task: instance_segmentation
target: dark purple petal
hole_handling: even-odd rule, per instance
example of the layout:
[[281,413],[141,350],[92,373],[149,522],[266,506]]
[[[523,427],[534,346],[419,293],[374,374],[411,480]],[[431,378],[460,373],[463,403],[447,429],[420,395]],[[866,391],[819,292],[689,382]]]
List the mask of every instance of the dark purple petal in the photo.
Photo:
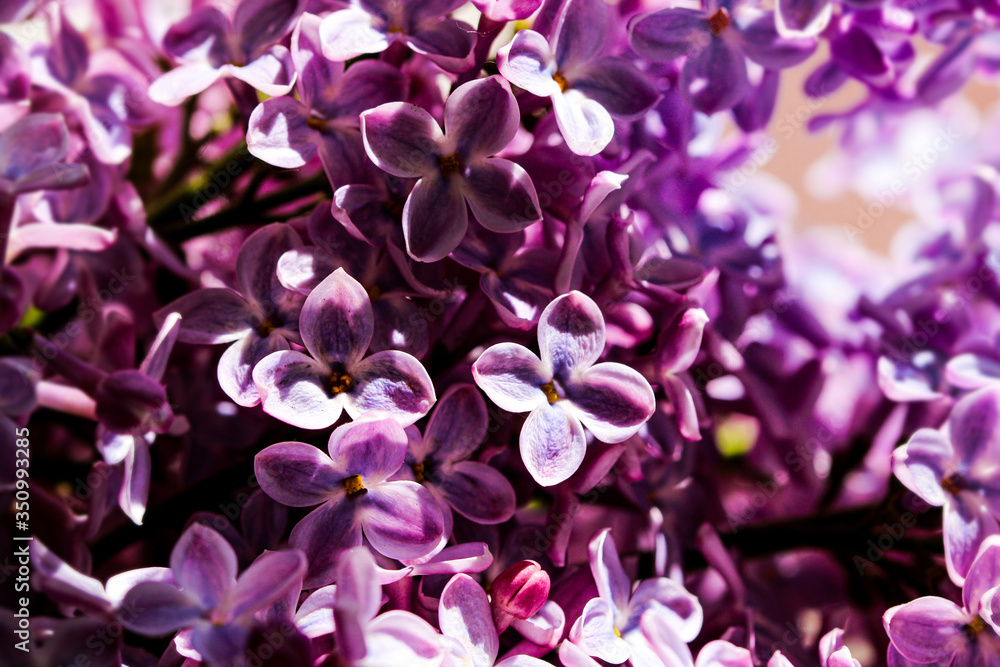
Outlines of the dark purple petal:
[[0,178],[14,182],[32,177],[35,173],[51,171],[56,176],[54,166],[67,155],[69,148],[69,133],[63,118],[60,114],[35,113],[24,116],[0,133]]
[[127,611],[119,616],[122,625],[136,633],[149,636],[165,635],[185,627],[189,627],[204,613],[197,599],[167,583],[150,581],[137,583],[123,598],[122,609]]
[[316,109],[321,112],[326,111],[332,117],[353,118],[368,110],[385,103],[395,102],[405,98],[408,84],[407,76],[397,68],[378,60],[365,60],[354,64],[347,70],[333,106]]
[[345,394],[330,395],[330,368],[297,351],[283,351],[270,354],[257,364],[252,373],[261,401],[263,411],[291,425],[309,429],[320,429],[329,427],[339,419],[345,402]]
[[577,410],[576,414],[586,427],[601,441],[612,443],[620,442],[635,434],[654,412],[655,398],[651,387],[644,377],[636,371],[622,364],[608,362],[595,365],[585,370],[577,376],[572,383],[566,383],[566,397]]
[[678,373],[686,370],[693,364],[701,346],[705,326],[710,319],[702,308],[690,308],[684,312],[676,322],[669,325],[662,330],[658,339],[658,360],[663,373]]
[[304,0],[242,0],[237,7],[233,19],[233,28],[244,56],[249,60],[261,50],[279,41],[286,35],[301,12],[305,4]]
[[486,439],[488,422],[488,415],[485,402],[476,388],[472,384],[459,383],[450,387],[440,399],[425,430],[421,451],[415,453],[422,461],[426,456],[440,463],[451,463],[469,459]]
[[589,98],[598,102],[613,116],[629,120],[637,118],[653,107],[661,96],[646,76],[632,63],[622,58],[606,57],[596,61],[585,68],[581,73],[576,75],[571,83],[573,88],[582,92]]
[[520,124],[520,116],[518,106],[507,82],[498,76],[486,77],[460,85],[448,98],[444,115],[444,127],[449,143],[453,143],[460,154],[469,162],[494,155],[507,146],[514,137]]
[[600,54],[612,30],[610,9],[604,0],[575,0],[559,3],[559,13],[554,25],[557,32],[548,34],[559,69],[569,70],[589,61]]
[[459,245],[466,232],[468,220],[466,201],[463,195],[463,181],[457,177],[443,178],[435,174],[427,176],[419,180],[407,199],[403,211],[403,230],[409,255],[418,261],[431,262],[441,260]]
[[443,516],[431,492],[417,483],[408,481],[397,481],[380,484],[364,496],[364,507],[361,513],[361,520],[366,538],[378,552],[391,558],[410,559],[427,555],[439,544],[444,532]]
[[832,16],[833,3],[828,0],[777,0],[776,5],[776,27],[779,34],[786,38],[807,37],[816,37],[826,28]]
[[240,249],[236,263],[236,274],[237,282],[244,296],[258,307],[265,318],[271,318],[274,325],[285,324],[276,320],[298,314],[291,304],[299,302],[280,282],[276,274],[277,262],[284,253],[302,246],[302,242],[298,234],[289,225],[281,223],[273,223],[257,230],[246,239]]
[[841,67],[849,73],[857,77],[878,81],[890,74],[892,68],[892,64],[872,37],[860,27],[852,26],[849,30],[831,40],[831,53]]
[[711,38],[706,14],[702,11],[685,8],[671,8],[635,18],[629,23],[628,40],[630,45],[638,54],[655,62],[668,62],[705,46]]
[[966,395],[953,408],[948,424],[951,441],[959,456],[961,472],[975,476],[980,467],[995,462],[1000,454],[1000,387],[995,386],[981,389]]
[[269,446],[257,454],[254,460],[255,475],[263,491],[277,502],[293,507],[309,507],[325,502],[342,490],[343,473],[326,454],[314,446],[298,442],[283,442]]
[[464,72],[470,68],[474,59],[473,49],[476,43],[475,30],[472,26],[456,19],[445,19],[428,25],[405,37],[406,44],[415,52],[423,55],[447,71],[457,73]]
[[426,353],[430,345],[426,314],[415,302],[405,297],[391,293],[378,298],[373,304],[375,323],[375,331],[369,349],[373,352],[395,349],[420,358]]
[[733,107],[742,100],[749,85],[744,57],[740,52],[730,46],[722,39],[713,37],[705,47],[696,51],[687,59],[682,70],[680,84],[682,92],[693,108],[707,114],[711,114]]
[[491,401],[503,409],[515,413],[528,412],[547,403],[546,394],[541,390],[541,385],[551,380],[551,372],[529,349],[514,343],[499,343],[485,350],[473,365],[472,372],[476,383],[487,395]]
[[382,105],[361,114],[360,126],[363,134],[365,148],[372,161],[381,169],[399,177],[416,177],[439,172],[440,168],[437,160],[444,135],[434,118],[421,108],[400,102],[395,102]]
[[248,617],[272,604],[283,597],[291,590],[297,590],[306,572],[307,563],[303,554],[296,551],[286,551],[278,552],[266,551],[251,564],[240,576],[229,600],[229,619],[234,620]]
[[166,53],[179,61],[189,63],[204,63],[216,68],[229,61],[231,57],[227,40],[231,27],[228,19],[220,10],[211,6],[205,5],[196,9],[181,21],[175,24],[168,30],[163,39],[163,48]]
[[525,465],[532,477],[542,486],[552,486],[566,480],[578,470],[583,461],[586,451],[586,440],[582,426],[579,421],[560,407],[558,402],[551,406],[547,402],[532,411],[524,423],[520,435],[520,452]]
[[183,591],[196,597],[205,609],[212,609],[225,599],[229,592],[236,585],[237,563],[236,554],[232,547],[219,533],[201,524],[192,524],[182,535],[172,550],[170,558],[170,567]]
[[339,363],[347,367],[353,366],[361,359],[368,347],[373,333],[374,318],[368,293],[360,283],[340,267],[325,279],[310,293],[303,306],[300,321],[300,332],[305,345],[314,358],[330,363]]
[[336,574],[336,567],[342,553],[362,544],[362,533],[354,505],[343,497],[337,500],[325,503],[302,519],[292,530],[289,541],[291,547],[301,550],[306,555],[309,565],[303,584],[306,589],[318,588],[334,581]]
[[581,292],[573,291],[552,301],[541,314],[538,327],[538,341],[542,360],[557,376],[588,368],[596,362],[604,350],[605,342],[605,323],[602,313],[594,301]]
[[933,105],[961,89],[975,71],[977,59],[974,35],[969,35],[948,46],[921,75],[916,84],[917,97],[924,105]]
[[333,467],[344,476],[360,475],[366,485],[380,483],[395,473],[403,464],[406,452],[407,438],[402,426],[392,419],[383,419],[375,421],[359,421],[346,424],[335,429],[331,435],[328,445]]
[[395,350],[388,350],[374,354],[352,367],[351,371],[356,383],[353,400],[345,406],[349,414],[356,419],[366,412],[374,411],[387,413],[403,426],[409,426],[427,413],[436,400],[433,384],[422,364],[411,355]]
[[480,161],[468,167],[465,177],[464,196],[478,222],[491,231],[504,233],[518,231],[542,219],[537,193],[531,179],[523,168],[515,163],[501,158],[494,158]]
[[460,514],[478,523],[485,524],[497,524],[508,520],[513,514],[516,507],[516,498],[512,485],[499,471],[487,464],[471,461],[461,461],[450,465],[437,476],[439,483],[437,487],[452,508]]
[[810,57],[816,49],[816,40],[809,38],[783,38],[777,31],[773,12],[766,12],[742,30],[742,49],[747,57],[765,68],[778,70],[798,65]]

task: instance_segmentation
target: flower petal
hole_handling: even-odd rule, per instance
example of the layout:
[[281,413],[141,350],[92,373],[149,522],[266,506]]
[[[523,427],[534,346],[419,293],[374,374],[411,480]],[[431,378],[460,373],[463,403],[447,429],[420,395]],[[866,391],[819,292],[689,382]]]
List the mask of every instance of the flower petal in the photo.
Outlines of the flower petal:
[[962,595],[965,608],[970,614],[980,614],[980,604],[986,592],[997,585],[1000,580],[1000,536],[991,536],[984,541],[976,556],[963,585]]
[[361,113],[360,124],[366,151],[373,162],[381,169],[399,177],[418,177],[440,171],[437,158],[444,135],[434,118],[420,107],[400,102],[391,102]]
[[230,620],[244,619],[265,608],[282,598],[290,591],[300,587],[307,568],[306,557],[299,551],[265,551],[240,575],[229,602]]
[[937,506],[943,505],[947,497],[941,485],[951,466],[954,455],[954,451],[948,438],[939,431],[923,427],[915,433],[906,444],[895,450],[892,456],[893,472],[902,483],[928,503]]
[[585,369],[593,365],[603,352],[605,344],[605,323],[601,311],[591,298],[577,290],[553,299],[540,316],[538,327],[538,340],[542,360],[558,376]]
[[440,636],[430,624],[414,614],[400,610],[391,610],[380,615],[366,627],[366,640],[368,651],[365,662],[372,665],[395,665],[411,667],[437,667],[443,663],[444,651]]
[[957,495],[949,498],[944,507],[943,522],[944,550],[949,577],[957,584],[961,586],[982,544],[989,536],[1000,534],[1000,527],[981,497],[971,492],[961,492]]
[[600,531],[590,542],[588,546],[591,570],[600,596],[604,600],[617,611],[624,611],[628,606],[631,588],[631,582],[624,572],[610,528],[606,528]]
[[136,633],[148,636],[156,636],[165,635],[193,624],[203,612],[196,599],[171,584],[153,581],[137,583],[125,596],[122,605],[123,612],[119,619],[122,625]]
[[191,96],[199,94],[208,88],[223,76],[224,70],[205,63],[193,63],[179,66],[162,75],[151,83],[148,92],[149,98],[153,101],[166,106],[178,106]]
[[907,659],[920,663],[947,662],[965,642],[963,627],[970,619],[964,611],[951,601],[937,597],[928,596],[919,598],[892,611],[891,620],[888,624],[887,631],[894,647]]
[[343,395],[330,396],[328,390],[330,371],[328,367],[304,354],[294,351],[282,351],[270,354],[258,363],[253,370],[252,376],[258,390],[264,412],[291,425],[309,429],[321,429],[329,427],[339,419],[344,405]]
[[378,552],[391,558],[402,559],[412,559],[427,555],[439,544],[444,532],[444,519],[436,501],[430,491],[415,482],[405,481],[381,483],[365,495],[361,519],[365,536]]
[[473,49],[476,43],[475,30],[469,25],[459,20],[446,18],[421,28],[405,38],[407,45],[415,52],[423,55],[446,71],[456,73],[464,72],[470,68],[474,59]]
[[288,341],[280,335],[270,335],[263,338],[252,332],[236,342],[227,349],[220,358],[217,372],[220,388],[238,405],[251,408],[260,402],[260,395],[251,373],[258,363],[271,353],[288,350],[289,346]]
[[629,23],[628,38],[629,44],[638,54],[655,62],[669,62],[704,46],[710,38],[706,15],[703,11],[677,7],[663,10],[634,19]]
[[342,472],[327,455],[315,446],[299,442],[282,442],[267,447],[256,455],[254,461],[255,476],[263,491],[273,499],[282,504],[293,507],[310,507],[324,502],[341,489]]
[[383,51],[389,46],[389,36],[375,17],[359,8],[352,7],[330,13],[321,23],[319,31],[324,56],[333,61],[346,61],[364,53],[378,53]]
[[951,440],[960,458],[960,471],[978,478],[982,473],[981,466],[995,463],[1000,455],[1000,387],[987,387],[966,395],[956,403],[949,418],[948,426]]
[[610,142],[614,135],[614,122],[607,110],[598,102],[589,98],[581,91],[572,89],[552,95],[553,108],[560,131],[568,147],[577,155],[592,156],[601,152]]
[[539,97],[547,97],[560,93],[560,86],[553,77],[557,70],[554,56],[545,37],[535,31],[526,29],[517,32],[511,42],[500,49],[497,54],[497,65],[500,72],[511,83]]
[[446,135],[465,159],[469,162],[494,155],[507,146],[514,137],[520,125],[520,115],[517,103],[506,80],[498,76],[471,81],[456,88],[448,97],[444,114],[444,127]]
[[310,294],[303,305],[300,318],[300,332],[305,346],[314,358],[330,363],[339,363],[350,368],[362,358],[372,338],[374,326],[374,317],[369,296],[360,283],[340,267],[322,281]]
[[228,72],[234,77],[248,84],[262,93],[271,97],[285,95],[291,91],[296,77],[294,66],[290,53],[287,48],[279,44],[272,47],[245,66],[226,65]]
[[224,343],[239,340],[258,325],[257,318],[244,298],[232,290],[221,288],[202,288],[184,295],[158,311],[154,316],[155,322],[162,323],[169,314],[175,312],[181,315],[179,340],[186,343],[207,344]]
[[476,384],[485,392],[492,402],[507,411],[517,413],[528,412],[547,403],[546,394],[541,390],[541,385],[551,380],[551,373],[531,351],[524,347],[515,343],[499,343],[485,350],[473,365],[472,371]]
[[432,381],[421,363],[410,354],[394,350],[386,350],[372,355],[350,369],[357,384],[352,400],[344,406],[355,420],[367,411],[379,411],[387,413],[403,426],[408,426],[427,414],[435,402],[436,397]]
[[586,453],[586,440],[581,423],[556,404],[551,406],[547,403],[534,409],[529,415],[522,428],[519,440],[521,456],[527,469],[537,483],[543,486],[552,486],[566,480],[579,469]]
[[380,483],[392,475],[402,466],[406,456],[407,438],[404,429],[394,419],[382,419],[375,421],[357,421],[343,425],[334,430],[329,439],[329,450],[333,466],[345,476],[360,475],[366,485]]
[[617,443],[631,437],[652,415],[655,408],[655,398],[652,388],[640,373],[622,364],[608,362],[591,366],[572,382],[566,384],[566,398],[577,410],[577,415],[586,427],[602,442]]
[[699,49],[688,58],[683,67],[679,84],[685,97],[694,109],[710,115],[734,106],[742,100],[749,85],[745,59],[741,53],[721,39],[712,37],[704,48]]
[[652,108],[660,98],[660,94],[646,76],[631,62],[622,58],[606,57],[593,62],[573,78],[572,88],[580,91],[589,98],[596,101],[613,116],[625,119],[636,119]]
[[201,524],[191,525],[182,535],[172,550],[170,558],[170,567],[183,591],[196,597],[205,609],[211,609],[218,605],[235,585],[238,566],[235,552],[230,544],[216,531]]
[[256,107],[250,117],[247,135],[247,149],[254,156],[272,165],[284,168],[296,168],[304,166],[317,154],[316,131],[307,126],[308,109],[299,101],[289,97],[272,97]]
[[493,667],[499,650],[499,639],[492,617],[489,600],[485,591],[473,578],[466,574],[457,574],[450,579],[441,594],[438,613],[439,625],[443,634],[459,641],[468,651],[473,667]]
[[450,463],[469,459],[484,441],[486,437],[489,418],[485,401],[474,385],[466,383],[458,383],[450,387],[439,400],[426,428],[423,439],[423,445],[428,450],[420,452],[421,461],[425,456],[431,456],[440,463]]
[[407,251],[411,257],[419,261],[432,262],[441,260],[459,245],[466,232],[468,221],[468,213],[461,180],[456,178],[443,178],[435,174],[420,179],[408,196],[403,211],[403,228]]
[[447,471],[440,475],[440,483],[437,488],[455,511],[480,524],[497,524],[508,520],[513,514],[516,507],[516,497],[512,485],[502,473],[487,464],[473,461],[462,461],[449,466]]
[[336,568],[342,554],[347,550],[362,545],[362,532],[354,504],[349,502],[342,494],[339,498],[325,503],[311,512],[292,529],[289,539],[289,546],[301,550],[306,556],[309,564],[302,588],[312,589],[332,583],[336,575]]
[[582,648],[590,655],[613,664],[622,664],[632,655],[629,645],[619,636],[614,626],[614,611],[608,601],[602,598],[593,598],[585,606],[581,615],[570,631],[570,640]]
[[492,158],[470,165],[465,176],[465,198],[478,222],[491,231],[505,233],[518,231],[542,219],[541,209],[533,182],[525,170],[519,164],[500,158]]

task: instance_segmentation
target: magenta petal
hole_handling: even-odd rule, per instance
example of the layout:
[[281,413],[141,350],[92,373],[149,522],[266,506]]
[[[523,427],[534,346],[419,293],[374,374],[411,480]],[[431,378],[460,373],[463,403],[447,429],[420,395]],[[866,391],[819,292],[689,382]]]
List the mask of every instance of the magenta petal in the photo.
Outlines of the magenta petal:
[[470,68],[474,59],[473,48],[476,42],[475,31],[472,27],[461,21],[453,19],[444,19],[421,29],[406,37],[406,43],[415,52],[423,55],[447,71],[455,73],[464,72]]
[[586,440],[583,429],[579,421],[560,408],[558,402],[554,405],[545,404],[536,408],[530,413],[523,426],[519,438],[521,455],[526,467],[536,482],[543,486],[552,486],[568,479],[582,464],[586,451]]
[[975,73],[978,59],[975,34],[970,34],[948,46],[921,75],[917,82],[917,97],[924,105],[933,105],[961,89]]
[[511,483],[497,470],[487,464],[471,461],[462,461],[449,466],[439,475],[440,483],[437,488],[453,509],[469,519],[482,524],[497,524],[508,520],[513,514],[516,507],[516,497]]
[[609,112],[598,101],[588,98],[582,91],[571,89],[563,93],[556,93],[552,98],[554,111],[559,129],[568,147],[577,155],[592,156],[601,152],[610,142],[614,135],[614,122]]
[[[726,640],[714,640],[709,642],[700,650],[694,667],[754,667],[754,662],[751,652],[745,648],[737,646]],[[832,664],[827,667],[837,667]]]
[[218,380],[221,388],[236,404],[245,407],[252,407],[260,403],[260,395],[251,373],[258,363],[271,353],[289,350],[288,340],[279,335],[272,335],[262,338],[255,332],[251,332],[229,347],[220,358],[217,373]]
[[347,551],[343,556],[338,566],[337,579],[337,599],[336,606],[340,609],[349,610],[360,623],[366,623],[375,618],[383,604],[382,587],[379,582],[378,571],[373,556],[367,548],[359,547]]
[[248,84],[266,95],[272,96],[280,96],[289,93],[293,87],[296,76],[290,53],[287,48],[281,45],[276,45],[245,66],[227,65],[228,72],[234,77]]
[[284,551],[280,552],[264,551],[240,576],[229,600],[229,615],[233,620],[247,617],[269,606],[300,585],[306,570],[307,562],[303,554],[297,551]]
[[315,358],[331,363],[340,363],[347,367],[354,365],[362,358],[371,340],[374,326],[374,318],[369,296],[360,283],[340,268],[321,282],[310,294],[303,306],[300,318],[300,332],[305,346]]
[[572,86],[600,104],[613,116],[629,120],[638,118],[654,106],[661,96],[647,77],[631,62],[622,58],[604,57],[591,64],[573,79]]
[[500,22],[516,21],[529,18],[542,4],[541,0],[473,0],[473,4],[484,14],[492,20]]
[[347,403],[346,408],[354,419],[368,411],[379,411],[387,413],[403,426],[408,426],[427,414],[436,400],[433,384],[422,364],[410,354],[394,350],[386,350],[372,355],[350,369],[357,383],[353,401]]
[[258,363],[251,374],[261,397],[261,404],[264,411],[282,421],[305,429],[320,429],[329,427],[339,419],[344,405],[343,395],[331,396],[328,390],[330,371],[328,367],[304,354],[294,351],[283,351],[270,354]]
[[448,637],[458,640],[468,652],[474,667],[492,667],[499,651],[499,640],[490,609],[489,600],[484,590],[473,578],[466,574],[455,574],[447,584],[441,594],[439,609],[439,623],[442,633]]
[[343,474],[326,454],[314,446],[299,442],[283,442],[269,446],[257,454],[254,460],[255,475],[263,491],[277,502],[293,507],[308,507],[323,503],[342,490]]
[[632,655],[629,646],[615,631],[614,622],[615,611],[604,598],[593,598],[586,604],[580,617],[572,628],[569,636],[571,641],[585,650],[588,654],[613,664],[622,664]]
[[472,367],[473,376],[477,384],[495,404],[505,410],[516,413],[527,412],[547,403],[546,395],[541,389],[541,385],[551,380],[551,373],[531,351],[520,345],[513,343],[499,343],[485,350]]
[[669,325],[661,331],[658,341],[658,359],[662,372],[669,373],[678,373],[686,370],[693,364],[701,346],[705,326],[710,319],[702,308],[690,308],[684,312],[677,323]]
[[816,37],[824,30],[829,23],[832,16],[833,3],[828,0],[777,0],[776,5],[776,26],[778,33],[784,37]]
[[294,548],[299,549],[306,555],[309,565],[303,584],[303,588],[310,589],[330,584],[335,578],[337,564],[343,551],[362,545],[362,532],[354,506],[343,495],[336,500],[325,503],[310,513],[297,524],[290,533],[289,544]]
[[507,82],[497,75],[488,78],[471,81],[460,86],[448,97],[444,115],[444,130],[450,140],[456,142],[457,149],[468,162],[497,154],[511,142],[521,122],[518,106]]
[[517,32],[512,41],[500,49],[497,55],[497,63],[500,73],[513,84],[539,97],[548,97],[560,93],[560,85],[553,77],[557,70],[554,56],[545,37],[535,31],[526,29]]
[[206,63],[193,63],[180,66],[162,75],[152,82],[148,91],[149,98],[153,101],[168,106],[177,106],[193,95],[199,94],[208,88],[223,75],[223,70]]
[[399,177],[418,177],[439,171],[437,157],[444,135],[434,118],[421,108],[400,102],[394,102],[382,105],[361,114],[360,126],[363,134],[365,148],[372,161],[381,169]]
[[321,23],[319,32],[325,57],[334,61],[345,61],[365,53],[378,53],[388,48],[390,36],[372,15],[357,7],[352,7],[330,13]]
[[604,349],[605,343],[605,323],[602,313],[594,301],[581,292],[574,291],[556,298],[550,303],[540,317],[538,327],[538,339],[541,358],[557,375],[587,368],[597,361]]
[[997,521],[990,512],[988,507],[979,495],[969,492],[961,492],[945,503],[943,518],[944,548],[949,575],[956,584],[962,584],[979,550],[986,538],[992,535],[1000,534]]
[[1000,581],[1000,537],[991,537],[986,539],[977,554],[975,560],[969,570],[963,586],[962,595],[965,609],[971,613],[981,613],[980,605],[987,591],[997,586]]
[[688,591],[680,584],[666,577],[660,577],[640,582],[633,593],[629,606],[630,617],[636,618],[648,613],[654,614],[668,625],[681,642],[692,642],[701,631],[704,619],[704,613],[698,597]]
[[[289,224],[273,223],[257,230],[244,241],[236,260],[236,276],[239,287],[243,294],[260,309],[263,316],[278,319],[287,313],[281,311],[293,310],[288,306],[295,298],[280,282],[276,274],[276,266],[281,256],[287,251],[301,247],[303,242]],[[279,325],[284,322],[272,322]]]
[[134,523],[141,526],[147,505],[151,478],[151,458],[149,452],[148,443],[137,436],[126,436],[133,440],[133,446],[129,449],[124,462],[124,477],[119,496],[119,503],[123,511]]
[[504,233],[515,232],[541,220],[541,209],[533,182],[524,169],[515,163],[501,158],[493,158],[480,161],[468,167],[465,177],[465,198],[478,222],[491,231]]
[[655,398],[651,387],[642,375],[626,365],[610,362],[595,365],[584,371],[571,383],[566,384],[566,397],[577,410],[578,417],[588,429],[602,442],[614,443],[623,441],[635,433],[652,415],[655,408]]
[[194,10],[184,19],[170,27],[163,39],[163,49],[169,55],[182,62],[194,63],[205,62],[218,66],[228,61],[230,54],[227,41],[230,25],[228,18],[217,8],[205,5]]
[[402,465],[406,456],[407,438],[404,429],[393,419],[383,419],[376,421],[358,421],[338,427],[330,436],[329,449],[333,467],[345,476],[360,475],[366,485],[381,483],[397,471]]
[[239,40],[240,45],[245,55],[250,56],[259,50],[279,41],[286,35],[301,12],[305,4],[304,0],[243,0],[236,8],[233,19],[233,28]]
[[137,583],[124,597],[122,608],[129,611],[121,615],[120,622],[127,628],[139,634],[150,636],[165,635],[188,626],[202,616],[203,610],[196,599],[174,586],[167,583],[149,581]]
[[948,422],[950,438],[960,454],[961,471],[970,473],[975,476],[979,466],[995,462],[1000,454],[1000,387],[995,386],[981,389],[967,395],[957,402],[953,409]]
[[217,532],[201,524],[192,524],[182,535],[172,550],[170,558],[170,567],[182,589],[200,600],[204,608],[211,609],[224,599],[236,584],[237,560],[235,552],[228,542]]
[[439,400],[425,431],[421,451],[413,451],[422,460],[429,455],[442,464],[469,459],[487,437],[488,418],[486,403],[474,385],[462,383],[451,386]]
[[610,528],[606,528],[599,532],[590,542],[588,546],[591,570],[600,596],[616,610],[625,610],[628,606],[631,589],[631,582],[624,572]]
[[317,132],[307,126],[308,110],[302,103],[289,97],[275,97],[264,101],[251,114],[247,136],[247,148],[251,154],[272,165],[284,168],[296,168],[304,166],[316,155],[317,147],[316,140]]
[[906,658],[921,663],[930,663],[949,660],[966,642],[963,627],[970,619],[964,611],[951,601],[941,598],[928,596],[917,599],[897,609],[888,624],[887,631],[894,647]]
[[461,178],[442,178],[437,175],[429,175],[419,180],[407,199],[403,211],[403,229],[408,253],[415,259],[426,262],[434,262],[444,258],[461,243],[467,229],[468,215]]
[[257,325],[256,317],[244,298],[232,290],[221,288],[203,288],[184,295],[156,313],[155,317],[157,321],[162,321],[172,312],[178,313],[182,316],[179,340],[188,343],[211,344],[235,341],[243,337]]
[[904,446],[900,447],[893,453],[892,460],[893,471],[897,478],[912,491],[929,503],[936,506],[944,504],[946,496],[941,484],[952,463],[954,451],[948,438],[939,431],[932,429],[924,428],[917,431]]
[[733,107],[742,100],[749,86],[745,60],[743,54],[727,44],[723,39],[713,37],[704,48],[699,49],[688,58],[682,70],[680,84],[682,92],[693,108],[706,114],[711,114]]
[[365,535],[374,548],[380,553],[391,558],[402,559],[412,559],[427,555],[440,543],[444,530],[443,516],[436,501],[430,491],[415,482],[405,481],[381,483],[365,495],[361,519]]
[[945,376],[949,384],[961,389],[972,390],[996,383],[1000,383],[1000,363],[990,358],[969,353],[957,355],[949,360],[945,367]]
[[374,665],[405,665],[409,667],[437,667],[442,664],[443,652],[441,637],[431,625],[416,615],[402,610],[392,610],[382,614],[366,626],[366,637],[368,648],[366,663]]
[[707,17],[703,11],[684,8],[671,8],[634,19],[630,22],[628,40],[633,49],[639,54],[655,62],[668,62],[704,46],[710,38],[707,22]]

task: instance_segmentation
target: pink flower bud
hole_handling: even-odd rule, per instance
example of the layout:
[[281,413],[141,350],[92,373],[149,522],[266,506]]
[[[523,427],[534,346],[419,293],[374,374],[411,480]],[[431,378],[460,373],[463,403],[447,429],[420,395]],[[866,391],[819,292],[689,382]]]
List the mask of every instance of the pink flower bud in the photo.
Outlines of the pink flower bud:
[[550,587],[550,577],[536,561],[524,560],[510,566],[494,579],[491,588],[491,603],[493,618],[499,632],[503,632],[509,625],[513,619],[527,619],[536,614],[548,598]]

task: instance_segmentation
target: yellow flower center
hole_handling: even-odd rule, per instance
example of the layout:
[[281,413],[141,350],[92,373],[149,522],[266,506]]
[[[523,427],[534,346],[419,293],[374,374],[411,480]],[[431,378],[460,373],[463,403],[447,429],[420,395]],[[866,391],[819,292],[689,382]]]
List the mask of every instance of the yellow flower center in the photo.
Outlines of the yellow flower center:
[[566,92],[569,88],[569,83],[565,76],[558,72],[557,72],[552,75],[553,80],[557,82],[562,92]]
[[353,497],[366,492],[366,488],[364,486],[360,475],[354,475],[344,480],[343,484],[349,497]]
[[446,177],[460,173],[463,170],[461,157],[458,153],[454,153],[446,156],[439,156],[438,159],[442,175]]
[[422,462],[411,466],[417,483],[423,483],[425,480],[425,464]]
[[726,9],[720,7],[707,21],[709,29],[712,34],[718,36],[732,23],[732,21]]
[[560,399],[560,397],[555,388],[554,383],[555,382],[551,381],[544,384],[540,387],[543,392],[548,400],[549,404],[553,404]]

